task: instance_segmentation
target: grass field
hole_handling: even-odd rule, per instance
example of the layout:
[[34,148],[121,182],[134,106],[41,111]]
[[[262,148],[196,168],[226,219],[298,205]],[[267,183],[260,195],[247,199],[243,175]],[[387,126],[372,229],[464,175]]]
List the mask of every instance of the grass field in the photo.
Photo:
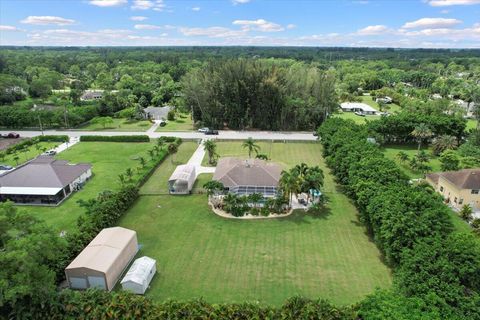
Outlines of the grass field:
[[[92,169],[93,177],[85,185],[83,189],[73,194],[61,204],[57,207],[21,206],[20,208],[25,210],[37,217],[42,219],[58,230],[71,230],[75,228],[75,223],[77,218],[83,210],[77,202],[79,199],[86,200],[96,197],[99,192],[106,190],[115,190],[119,188],[119,184],[118,175],[123,172],[129,167],[134,169],[140,166],[136,156],[143,156],[146,160],[150,159],[146,151],[153,146],[153,142],[149,143],[122,143],[100,142],[81,142],[67,150],[59,154],[55,158],[68,160],[73,163],[87,162],[92,164]],[[135,169],[135,174],[134,179],[138,179],[140,175]]]
[[[363,124],[367,121],[372,120],[376,120],[381,117],[377,115],[372,115],[363,117],[357,115],[352,112],[339,112],[333,116],[345,119],[350,119],[354,121],[359,124]],[[379,111],[379,107],[377,103],[373,100],[371,96],[361,96],[361,102],[369,105]],[[390,113],[395,113],[400,111],[402,109],[396,104],[392,103],[387,105],[384,111],[388,111]]]
[[193,129],[193,122],[191,118],[190,114],[178,114],[176,120],[172,121],[167,121],[167,122],[166,126],[157,128],[156,132],[177,131],[192,131]]
[[35,145],[30,146],[26,149],[26,152],[21,152],[17,151],[16,154],[19,158],[18,161],[14,160],[15,154],[10,154],[5,156],[5,159],[0,159],[0,164],[5,164],[13,166],[16,166],[23,163],[36,157],[42,153],[44,149],[49,150],[61,144],[57,142],[40,142]]
[[467,122],[466,130],[475,129],[477,126],[477,121],[472,119],[468,119]]
[[[314,143],[260,143],[262,151],[286,167],[302,162],[312,165],[320,165],[326,172],[324,193],[328,198],[328,203],[323,211],[314,215],[297,212],[288,218],[253,221],[224,219],[213,214],[207,205],[206,195],[177,196],[159,195],[143,195],[118,224],[137,231],[139,242],[142,246],[139,256],[146,255],[156,259],[158,273],[155,277],[147,294],[156,300],[177,299],[181,300],[201,297],[210,302],[228,302],[259,301],[266,304],[279,305],[287,298],[297,294],[313,298],[322,297],[339,304],[348,304],[358,301],[377,287],[389,287],[391,283],[390,270],[383,264],[380,252],[365,233],[365,227],[359,222],[356,209],[347,197],[338,191],[332,176],[326,168],[321,155],[321,145]],[[173,169],[168,158],[157,170],[148,188],[152,188],[155,183],[164,186]],[[248,155],[241,147],[241,142],[218,142],[219,155]],[[191,146],[181,144],[186,148],[178,153],[177,159],[186,155],[179,155]],[[208,181],[210,175],[204,175],[201,180]]]
[[149,129],[153,124],[149,121],[145,120],[137,121],[136,120],[132,121],[122,118],[113,118],[113,123],[105,126],[105,128],[101,125],[93,123],[89,123],[86,125],[75,129],[97,131],[145,131]]
[[[421,178],[425,175],[421,172],[415,171],[411,169],[408,163],[401,163],[397,156],[398,153],[402,151],[409,155],[410,159],[414,157],[417,153],[417,146],[411,145],[388,145],[382,148],[382,149],[386,157],[396,162],[402,171],[408,175],[411,179]],[[430,160],[427,164],[432,168],[431,172],[436,172],[441,171],[441,165],[438,157],[433,156],[431,151],[427,148],[423,147],[422,149],[430,156]]]

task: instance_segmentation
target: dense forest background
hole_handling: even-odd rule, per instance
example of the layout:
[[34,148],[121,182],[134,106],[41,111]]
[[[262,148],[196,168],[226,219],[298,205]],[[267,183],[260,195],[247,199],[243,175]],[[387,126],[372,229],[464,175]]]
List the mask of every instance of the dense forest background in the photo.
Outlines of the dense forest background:
[[[150,106],[169,105],[192,114],[194,121],[199,125],[205,125],[220,129],[313,130],[330,114],[336,111],[339,102],[356,100],[365,92],[381,95],[388,95],[405,111],[412,112],[465,114],[452,102],[457,98],[473,105],[480,100],[480,50],[388,49],[356,48],[235,47],[95,48],[81,48],[1,47],[0,53],[0,126],[12,128],[37,127],[40,119],[45,127],[75,127],[97,116],[112,116],[124,109],[137,110]],[[88,89],[106,90],[99,101],[83,101],[79,98]],[[259,118],[259,114],[268,115],[268,120]],[[49,107],[32,109],[35,104]],[[431,99],[436,94],[442,99]]]

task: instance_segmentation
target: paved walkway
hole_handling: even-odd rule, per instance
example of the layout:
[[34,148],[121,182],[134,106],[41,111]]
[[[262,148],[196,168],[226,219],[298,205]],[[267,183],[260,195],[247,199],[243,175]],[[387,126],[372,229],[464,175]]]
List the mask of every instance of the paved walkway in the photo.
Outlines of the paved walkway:
[[206,173],[214,173],[216,168],[214,167],[206,167],[202,166],[202,161],[205,156],[206,152],[204,148],[203,143],[206,139],[205,138],[201,140],[198,146],[198,147],[191,157],[187,163],[195,166],[196,174],[197,178],[199,174]]
[[68,149],[70,147],[71,147],[79,142],[81,142],[80,141],[79,137],[70,137],[69,141],[62,144],[51,150],[57,151],[56,152],[57,154]]
[[153,125],[145,132],[149,135],[155,133],[156,130],[159,126],[161,122],[161,120],[154,120],[154,121]]

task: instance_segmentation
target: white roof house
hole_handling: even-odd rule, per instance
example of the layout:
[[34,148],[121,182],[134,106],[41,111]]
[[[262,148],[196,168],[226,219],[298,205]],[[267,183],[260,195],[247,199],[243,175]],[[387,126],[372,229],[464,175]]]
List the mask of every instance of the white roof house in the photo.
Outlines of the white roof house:
[[196,179],[196,170],[194,165],[186,164],[178,166],[177,167],[170,177],[168,182],[169,188],[169,194],[189,194],[192,189]]
[[378,111],[369,105],[364,103],[350,102],[345,102],[340,104],[341,109],[345,112],[362,112],[366,114],[376,114],[377,112]]
[[121,282],[123,289],[131,291],[136,294],[144,294],[148,287],[152,279],[156,272],[156,260],[145,256],[140,258],[136,259],[125,276]]

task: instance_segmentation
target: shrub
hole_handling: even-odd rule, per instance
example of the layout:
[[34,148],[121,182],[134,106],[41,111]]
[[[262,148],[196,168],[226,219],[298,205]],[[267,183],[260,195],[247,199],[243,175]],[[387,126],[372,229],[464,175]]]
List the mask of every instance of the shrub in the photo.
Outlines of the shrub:
[[174,110],[170,110],[167,115],[167,120],[172,121],[176,120],[175,119],[175,112]]
[[103,142],[149,142],[150,138],[146,135],[132,135],[110,136],[103,136],[89,135],[85,135],[80,137],[80,141],[85,142],[90,142],[94,141]]

